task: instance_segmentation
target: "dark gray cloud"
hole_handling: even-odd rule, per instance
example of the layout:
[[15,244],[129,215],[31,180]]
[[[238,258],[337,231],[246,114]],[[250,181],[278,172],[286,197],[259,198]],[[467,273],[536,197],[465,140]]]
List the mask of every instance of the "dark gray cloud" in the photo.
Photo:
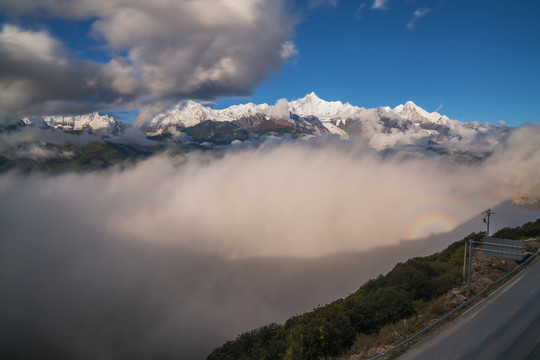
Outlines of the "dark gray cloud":
[[40,14],[68,19],[93,20],[92,36],[102,41],[104,48],[116,56],[104,64],[76,58],[60,41],[44,30],[28,30],[16,25],[5,24],[0,34],[0,50],[2,61],[0,69],[0,110],[7,112],[48,113],[69,111],[83,112],[102,107],[137,106],[164,102],[163,106],[185,98],[211,99],[218,96],[235,95],[246,95],[284,61],[297,52],[289,39],[295,21],[281,1],[253,0],[234,1],[228,0],[214,0],[202,2],[161,0],[152,2],[119,0],[107,1],[78,0],[64,1],[0,1],[3,11],[11,16],[31,14],[35,19],[40,19]]
[[88,112],[106,104],[110,105],[119,100],[118,93],[108,85],[109,80],[103,76],[98,64],[70,57],[69,53],[59,42],[44,31],[28,31],[12,25],[4,25],[0,34],[0,94],[0,111],[7,112],[14,112],[25,109],[28,114],[34,113],[38,114],[52,112],[75,111]]

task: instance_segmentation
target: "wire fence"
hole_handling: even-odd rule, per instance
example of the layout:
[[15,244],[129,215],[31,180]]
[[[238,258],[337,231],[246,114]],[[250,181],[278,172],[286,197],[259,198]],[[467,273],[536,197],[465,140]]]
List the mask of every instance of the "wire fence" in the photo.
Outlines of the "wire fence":
[[449,312],[433,323],[429,325],[413,335],[409,337],[402,342],[388,350],[370,359],[371,360],[379,359],[400,348],[408,343],[420,335],[425,333],[432,328],[445,320],[458,311],[462,309],[468,305],[486,292],[490,288],[496,285],[514,273],[519,269],[529,262],[534,258],[540,253],[540,249],[511,271],[502,277],[495,281],[489,284],[480,292],[466,301],[459,305],[451,311]]

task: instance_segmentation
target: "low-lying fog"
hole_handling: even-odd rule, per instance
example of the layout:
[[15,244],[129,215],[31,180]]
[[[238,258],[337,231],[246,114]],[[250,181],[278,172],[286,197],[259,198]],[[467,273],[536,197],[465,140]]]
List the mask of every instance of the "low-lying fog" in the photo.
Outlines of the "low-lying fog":
[[[268,144],[255,148],[230,150],[217,156],[195,153],[181,159],[158,156],[127,169],[55,176],[8,173],[0,176],[0,299],[0,358],[36,358],[119,359],[175,358],[202,359],[214,347],[242,332],[269,322],[281,322],[289,316],[355,291],[364,281],[390,269],[397,261],[441,249],[469,232],[485,230],[478,213],[507,199],[524,195],[531,201],[540,198],[540,129],[532,126],[517,130],[482,164],[460,165],[442,157],[381,157],[357,147],[321,141]],[[540,213],[508,205],[496,209],[492,229],[537,219]],[[426,240],[412,240],[452,230],[464,222],[467,228]]]

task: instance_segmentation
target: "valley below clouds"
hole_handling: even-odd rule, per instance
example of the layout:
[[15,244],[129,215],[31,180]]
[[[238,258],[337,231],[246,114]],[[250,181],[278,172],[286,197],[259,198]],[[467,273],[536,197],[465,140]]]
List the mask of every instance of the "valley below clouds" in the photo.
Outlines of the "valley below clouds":
[[[229,147],[225,150],[177,155],[161,154],[127,167],[80,173],[67,172],[62,174],[6,172],[0,176],[0,296],[3,300],[0,310],[0,346],[2,358],[15,354],[32,359],[38,354],[48,358],[114,359],[119,358],[203,358],[211,349],[242,332],[269,322],[281,322],[290,316],[347,295],[370,278],[389,270],[395,264],[427,248],[434,252],[461,238],[429,236],[438,233],[444,234],[468,221],[472,232],[485,230],[478,216],[482,211],[512,198],[537,208],[540,195],[540,131],[537,125],[516,129],[482,162],[463,164],[442,156],[405,156],[397,154],[384,156],[358,144],[322,138],[305,141],[268,141],[258,146]],[[538,213],[509,205],[518,215],[509,216],[511,221],[529,221]],[[492,221],[499,227],[509,220],[501,217]]]

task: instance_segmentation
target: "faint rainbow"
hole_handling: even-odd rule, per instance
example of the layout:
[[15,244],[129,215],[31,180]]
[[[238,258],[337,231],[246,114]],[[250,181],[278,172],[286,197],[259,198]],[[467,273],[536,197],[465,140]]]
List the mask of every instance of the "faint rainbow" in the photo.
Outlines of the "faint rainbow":
[[432,233],[451,231],[459,225],[473,216],[477,212],[467,201],[444,194],[430,194],[417,199],[401,209],[403,215],[404,225],[404,239],[411,239],[424,237]]

